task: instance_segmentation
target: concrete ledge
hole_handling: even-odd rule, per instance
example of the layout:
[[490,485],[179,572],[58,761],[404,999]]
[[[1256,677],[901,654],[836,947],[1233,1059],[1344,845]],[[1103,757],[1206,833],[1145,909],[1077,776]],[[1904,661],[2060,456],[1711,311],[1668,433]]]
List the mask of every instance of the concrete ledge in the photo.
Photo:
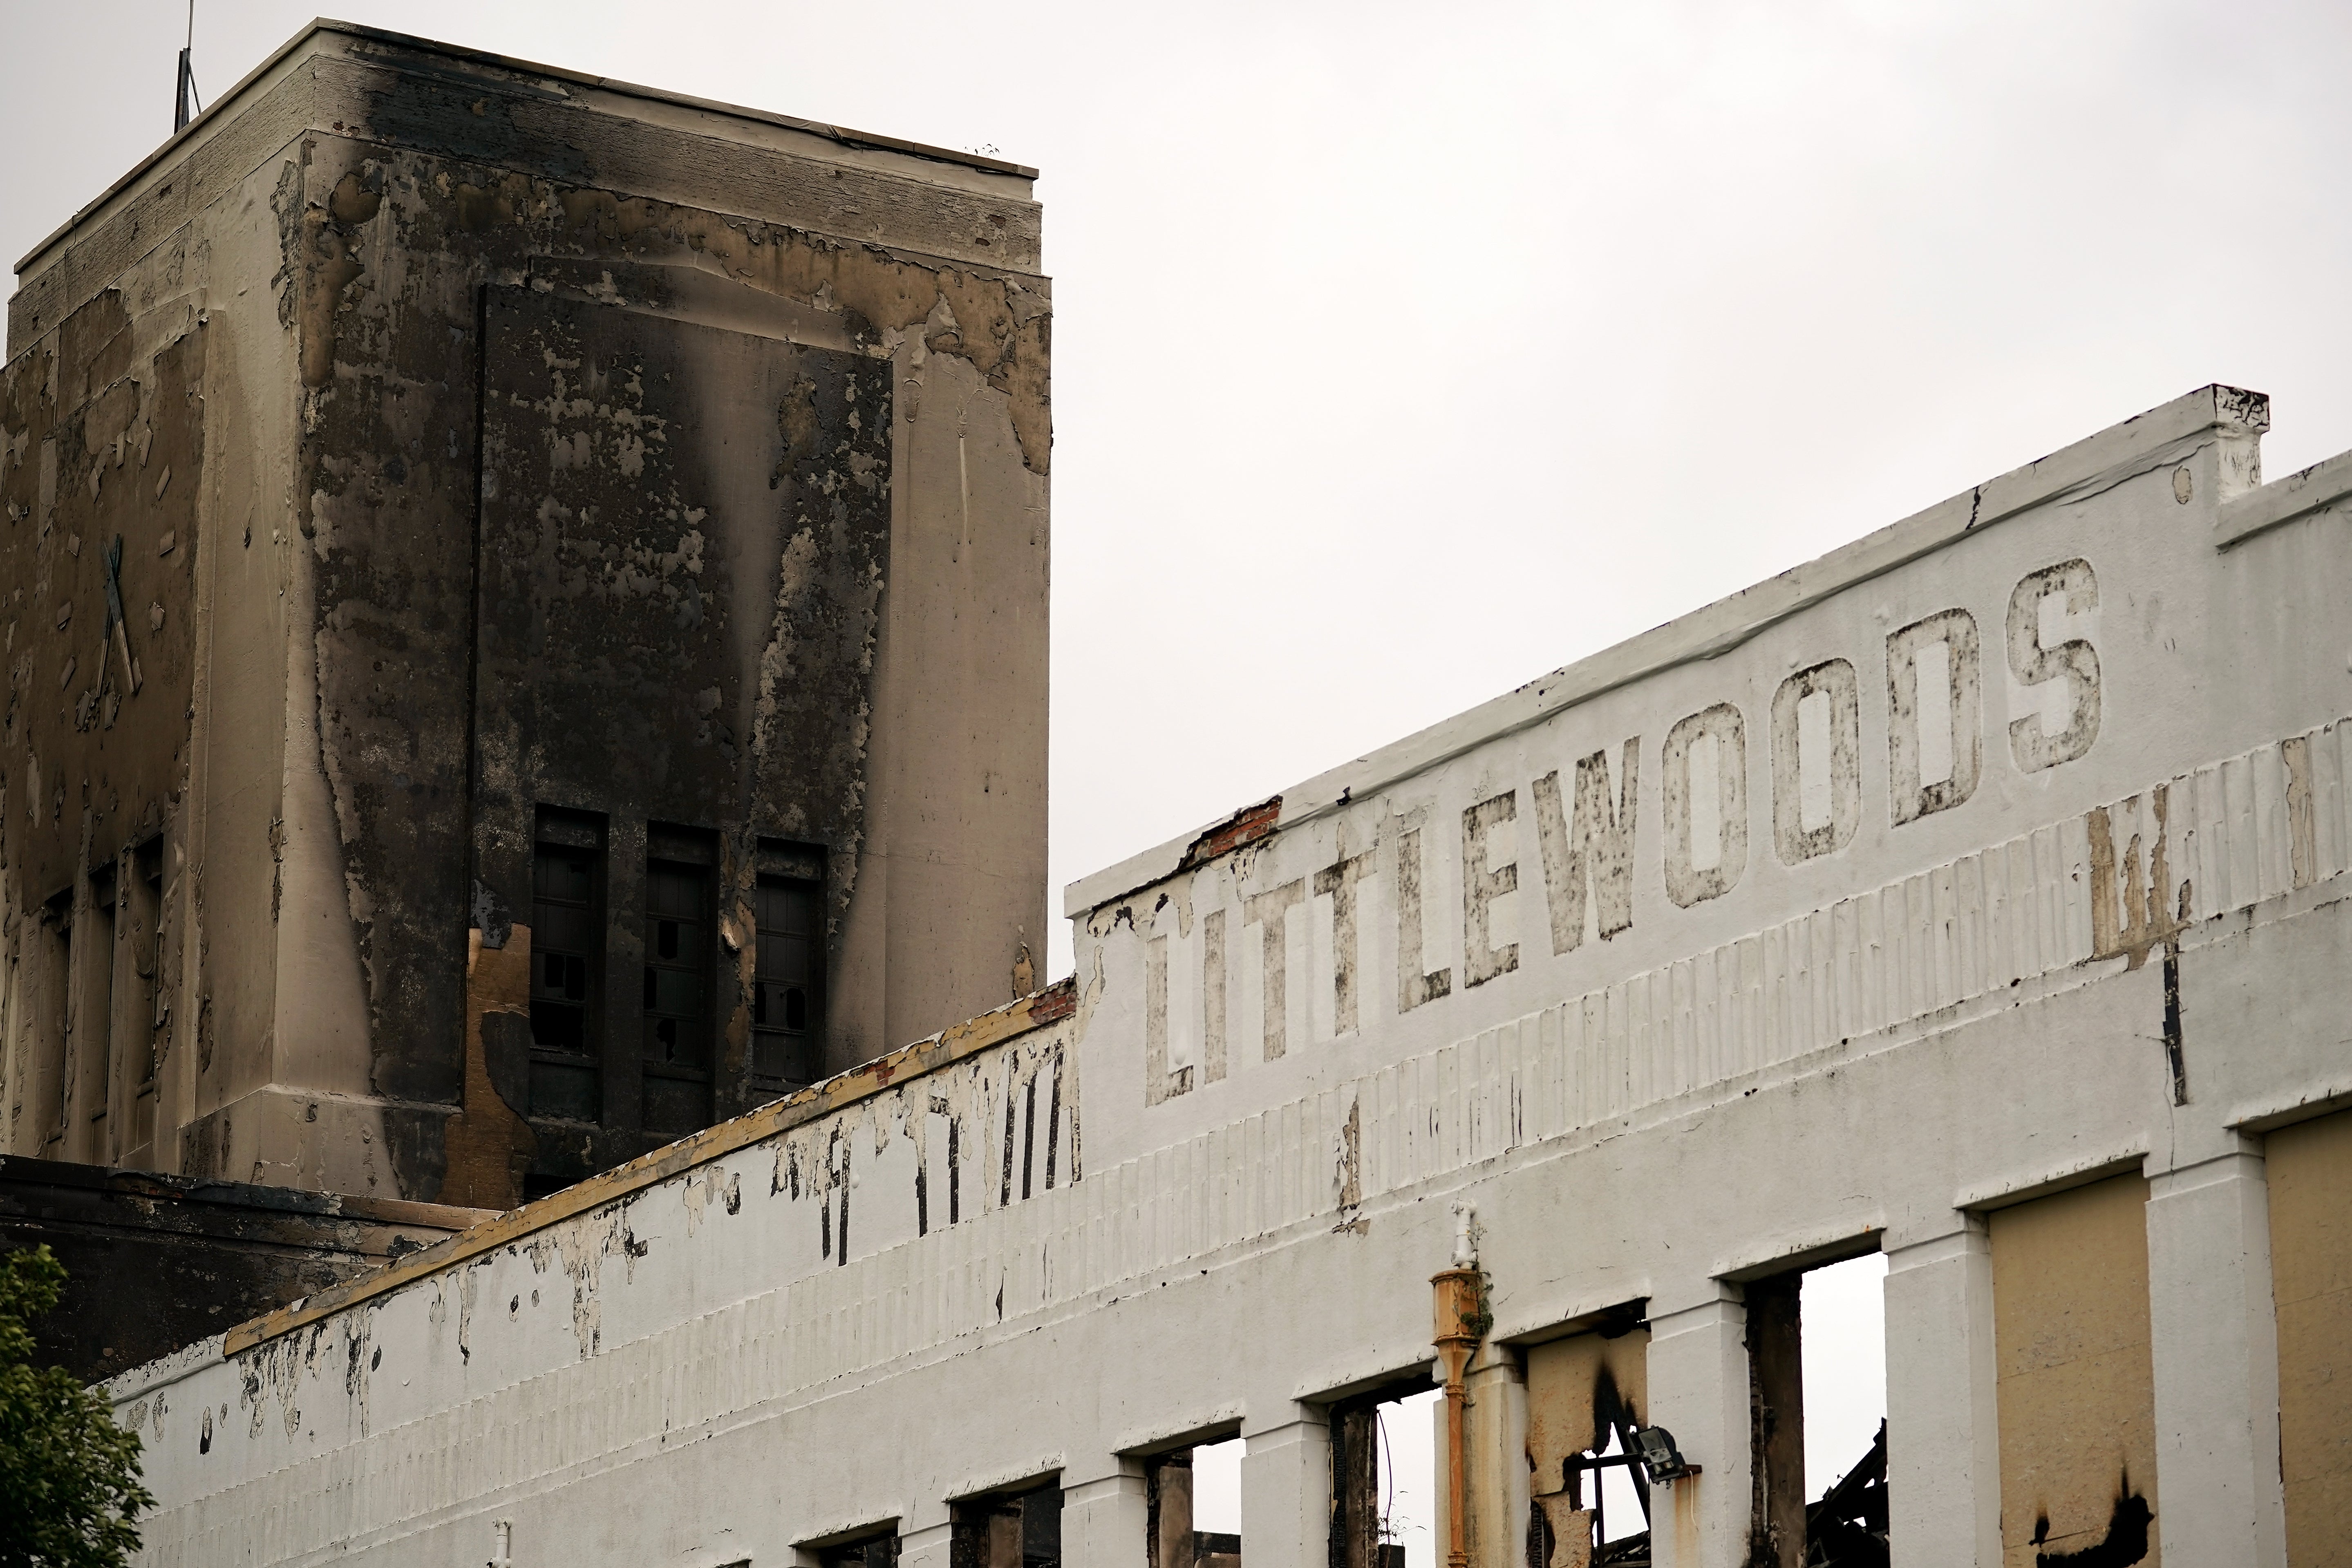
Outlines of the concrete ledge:
[[2135,1140],[2135,1145],[2070,1164],[2045,1174],[1999,1180],[1970,1188],[1956,1195],[1951,1207],[1966,1213],[1982,1213],[2014,1205],[2123,1174],[2143,1173],[2148,1153],[2144,1140]]
[[2352,494],[2352,451],[2328,458],[2274,482],[2222,502],[2215,542],[2216,550],[2227,550],[2266,531],[2307,515]]
[[[2150,469],[2182,459],[2208,441],[2211,432],[2250,437],[2269,427],[2268,400],[2263,395],[2215,384],[2207,385],[1765,581],[1280,793],[1279,827],[1306,822],[1595,697],[1680,665],[1722,656],[1795,614],[2000,521],[2042,505],[2084,500]],[[1212,824],[1079,879],[1066,889],[1065,916],[1076,919],[1184,868],[1191,848],[1223,826]]]
[[295,57],[312,53],[322,35],[341,35],[359,43],[425,52],[615,96],[758,122],[814,136],[846,148],[867,149],[1032,181],[1039,175],[1035,168],[982,155],[950,150],[565,69],[369,26],[321,17],[313,20],[112,184],[27,252],[14,267],[19,275],[37,270],[42,258],[68,233],[100,213],[178,151],[205,140],[250,89],[282,75]]
[[463,1233],[358,1279],[239,1325],[224,1335],[223,1353],[233,1355],[384,1293],[632,1193],[650,1186],[881,1092],[901,1079],[917,1077],[1058,1021],[1075,1011],[1075,981],[1066,979],[1005,1005],[543,1198],[475,1226]]

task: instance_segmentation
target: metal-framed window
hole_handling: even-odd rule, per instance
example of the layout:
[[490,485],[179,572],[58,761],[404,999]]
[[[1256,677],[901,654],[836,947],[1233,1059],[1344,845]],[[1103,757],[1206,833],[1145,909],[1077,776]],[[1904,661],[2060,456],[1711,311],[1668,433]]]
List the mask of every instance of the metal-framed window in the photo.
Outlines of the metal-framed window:
[[595,1123],[601,1119],[602,1100],[598,1048],[601,1041],[605,837],[601,819],[543,806],[538,812],[533,855],[530,1006],[532,1042],[528,1114],[536,1117]]

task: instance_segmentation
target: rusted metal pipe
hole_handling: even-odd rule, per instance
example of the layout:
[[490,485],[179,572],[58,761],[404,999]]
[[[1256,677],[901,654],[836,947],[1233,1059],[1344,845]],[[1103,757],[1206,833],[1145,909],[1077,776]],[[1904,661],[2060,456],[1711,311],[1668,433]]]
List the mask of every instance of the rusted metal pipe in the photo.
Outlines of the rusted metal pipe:
[[1457,1205],[1454,1266],[1433,1276],[1433,1343],[1443,1363],[1447,1415],[1446,1467],[1449,1506],[1447,1568],[1467,1568],[1465,1521],[1465,1431],[1466,1368],[1491,1321],[1485,1309],[1485,1277],[1476,1265],[1470,1209]]

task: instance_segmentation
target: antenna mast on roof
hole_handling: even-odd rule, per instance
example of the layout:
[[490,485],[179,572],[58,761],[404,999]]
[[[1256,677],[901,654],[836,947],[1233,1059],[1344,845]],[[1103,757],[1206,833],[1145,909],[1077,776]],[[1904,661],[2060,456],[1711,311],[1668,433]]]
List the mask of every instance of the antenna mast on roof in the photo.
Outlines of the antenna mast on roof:
[[202,106],[198,101],[192,60],[194,0],[189,0],[186,43],[179,53],[175,97],[174,134],[184,129],[195,113],[200,112]]

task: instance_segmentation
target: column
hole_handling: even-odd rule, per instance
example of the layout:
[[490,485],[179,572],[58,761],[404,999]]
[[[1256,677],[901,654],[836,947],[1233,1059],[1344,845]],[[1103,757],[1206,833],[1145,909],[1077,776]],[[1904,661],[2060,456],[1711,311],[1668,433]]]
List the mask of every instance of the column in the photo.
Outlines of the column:
[[1991,1257],[1982,1220],[1955,1213],[1947,1216],[1955,1228],[1937,1236],[1888,1237],[1885,1307],[1891,1561],[1895,1568],[1998,1568],[2001,1561]]
[[1510,1351],[1483,1344],[1466,1376],[1465,1456],[1466,1544],[1473,1568],[1524,1568],[1530,1489],[1527,1449],[1528,1405],[1524,1375]]
[[1147,1561],[1149,1513],[1146,1482],[1140,1460],[1114,1458],[1106,1462],[1116,1468],[1096,1479],[1072,1484],[1067,1471],[1064,1479],[1061,1523],[1064,1568],[1143,1568]]
[[950,1568],[953,1527],[948,1504],[933,1503],[911,1516],[901,1520],[899,1529],[899,1568]]
[[1702,1468],[1703,1474],[1652,1489],[1652,1542],[1656,1568],[1738,1568],[1747,1561],[1751,1508],[1749,1401],[1743,1307],[1729,1286],[1708,1280],[1712,1296],[1675,1307],[1671,1297],[1654,1297],[1650,1311],[1652,1337],[1648,1352],[1649,1419],[1670,1431],[1685,1460]]
[[1279,1424],[1255,1432],[1244,1427],[1245,1448],[1242,1467],[1243,1556],[1251,1568],[1329,1568],[1330,1469],[1328,1427],[1321,1412],[1289,1401],[1287,1410],[1271,1414]]
[[2149,1308],[2158,1449],[2157,1514],[2165,1557],[2177,1563],[2241,1563],[2253,1568],[2282,1568],[2285,1561],[2284,1505],[2280,1473],[2276,1326],[2272,1294],[2266,1180],[2263,1161],[2242,1145],[2200,1163],[2151,1176],[2147,1211],[2150,1278]]

